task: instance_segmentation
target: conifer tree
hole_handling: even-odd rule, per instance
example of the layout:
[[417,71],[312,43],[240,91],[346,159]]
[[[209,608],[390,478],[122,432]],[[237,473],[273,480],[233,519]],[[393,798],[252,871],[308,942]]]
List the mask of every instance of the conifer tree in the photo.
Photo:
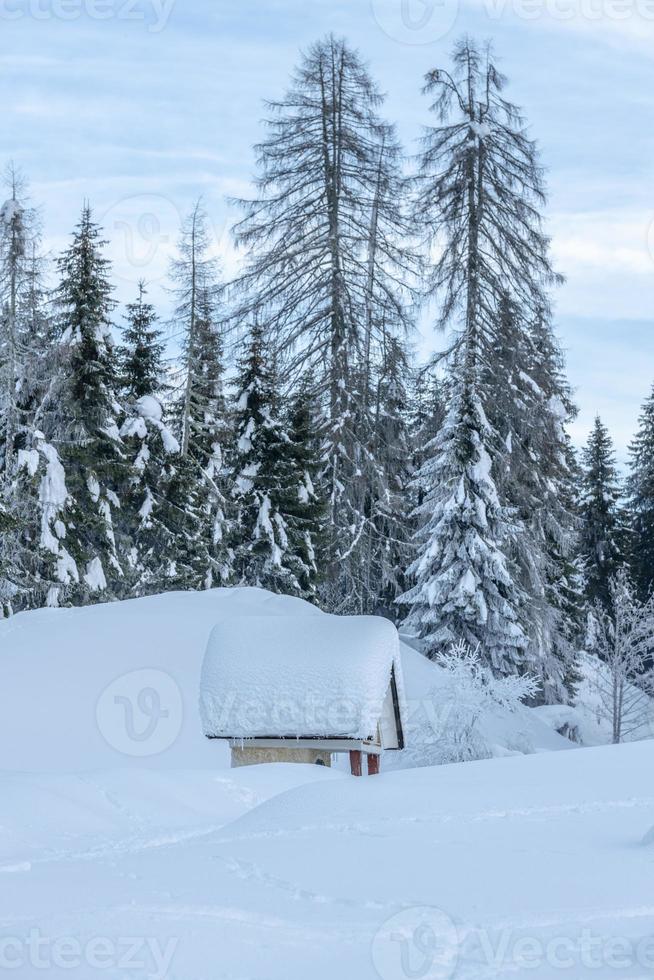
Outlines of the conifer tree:
[[76,566],[78,578],[68,579],[64,600],[79,604],[119,594],[123,575],[118,553],[125,550],[116,540],[114,518],[121,505],[120,497],[129,475],[118,426],[122,410],[117,399],[118,372],[116,355],[111,334],[111,316],[114,308],[109,277],[110,264],[103,254],[104,242],[89,205],[85,203],[71,243],[57,261],[60,280],[56,295],[57,316],[63,373],[59,410],[53,428],[52,440],[63,466],[71,502],[66,537],[68,550]]
[[445,328],[456,315],[461,319],[448,372],[450,403],[446,422],[421,470],[419,481],[429,487],[417,514],[424,522],[418,533],[419,556],[409,570],[416,584],[402,599],[410,605],[409,622],[418,629],[432,652],[458,638],[479,644],[497,672],[507,673],[526,669],[529,640],[524,627],[529,596],[522,585],[514,557],[517,539],[530,533],[500,489],[508,448],[491,410],[494,392],[505,382],[494,370],[501,304],[504,296],[514,304],[522,331],[547,304],[546,288],[556,280],[548,259],[548,242],[541,229],[538,208],[545,198],[534,144],[527,138],[519,111],[501,95],[505,82],[487,50],[481,53],[467,37],[455,46],[453,73],[436,69],[427,75],[425,90],[435,98],[432,107],[439,123],[426,131],[416,191],[416,219],[421,222],[427,245],[441,235],[445,241],[430,271],[429,290],[443,299],[438,326]]
[[293,557],[292,566],[301,589],[300,596],[315,601],[324,563],[326,507],[320,493],[320,476],[322,463],[319,436],[319,418],[316,410],[313,380],[305,375],[292,399],[289,412],[284,424],[289,442],[282,446],[282,456],[280,460],[280,485],[279,506],[286,525],[290,552]]
[[[443,425],[447,412],[448,398],[445,380],[438,371],[439,359],[431,359],[426,364],[411,373],[410,380],[409,420],[411,450],[411,480],[408,490],[411,512],[420,505],[429,487],[421,485],[417,476],[430,453],[430,447]],[[416,531],[415,515],[410,514],[409,518],[412,534]]]
[[216,260],[210,255],[210,240],[206,213],[199,199],[182,224],[177,245],[177,254],[171,266],[172,291],[175,302],[172,324],[174,335],[181,345],[181,374],[178,392],[178,405],[180,440],[183,456],[188,453],[192,441],[194,425],[201,424],[201,418],[204,412],[204,405],[197,389],[198,378],[197,361],[201,347],[200,338],[203,323],[214,318],[217,298],[220,292],[219,272]]
[[416,535],[418,555],[406,572],[415,583],[398,601],[410,607],[406,623],[424,639],[427,655],[434,656],[460,639],[481,650],[490,663],[499,673],[512,673],[521,668],[528,641],[518,616],[525,599],[504,548],[512,531],[510,514],[501,504],[491,470],[491,458],[486,447],[493,444],[497,434],[490,428],[479,396],[471,349],[467,346],[455,362],[450,379],[451,401],[444,424],[428,449],[429,454],[416,478],[421,487],[428,487],[416,512],[420,525]]
[[575,459],[564,426],[576,413],[564,372],[563,358],[544,311],[532,324],[522,324],[518,304],[505,294],[500,298],[493,356],[483,372],[489,392],[487,413],[499,436],[503,454],[497,470],[498,492],[519,521],[519,532],[507,541],[507,550],[515,564],[517,577],[527,599],[520,618],[529,642],[525,655],[525,668],[540,679],[543,698],[559,702],[566,697],[564,682],[573,653],[572,641],[581,624],[576,602],[576,571],[573,564],[576,551],[576,520],[574,512]]
[[644,601],[648,598],[654,585],[654,388],[643,406],[639,419],[639,427],[630,447],[630,472],[627,482],[628,505],[630,514],[631,560],[633,577],[639,597]]
[[13,602],[15,591],[12,580],[13,576],[13,570],[9,564],[9,549],[7,545],[8,536],[14,529],[14,520],[7,510],[6,506],[0,501],[0,620],[13,613]]
[[398,338],[389,335],[385,341],[382,360],[377,372],[375,406],[374,437],[374,454],[379,466],[380,481],[376,489],[372,483],[371,516],[366,564],[370,578],[371,601],[363,611],[380,613],[392,617],[396,615],[395,599],[406,589],[405,574],[413,549],[411,543],[409,484],[412,478],[407,379],[410,374],[406,350]]
[[295,406],[293,423],[297,442],[293,443],[280,418],[280,407],[275,366],[265,343],[263,327],[256,322],[251,329],[245,350],[239,362],[236,387],[235,427],[236,447],[234,452],[233,479],[236,514],[234,533],[235,569],[240,582],[287,594],[308,596],[312,594],[311,582],[315,576],[315,548],[310,532],[316,501],[308,458],[304,458],[305,447],[299,439],[306,425],[306,405]]
[[[576,417],[577,411],[565,373],[565,360],[550,323],[548,310],[542,310],[528,328],[532,354],[527,372],[534,385],[533,417],[536,421],[529,448],[534,460],[531,470],[537,477],[538,490],[530,513],[525,520],[528,538],[532,543],[533,553],[540,556],[542,591],[536,589],[536,602],[530,602],[530,626],[529,670],[540,680],[542,698],[547,703],[560,703],[566,700],[576,651],[583,625],[583,598],[581,566],[578,557],[579,516],[578,511],[579,465],[565,426]],[[526,474],[526,486],[531,479]]]
[[602,603],[606,608],[610,598],[609,585],[621,564],[621,543],[620,486],[612,440],[600,417],[596,416],[588,441],[582,453],[582,482],[580,548],[583,563],[585,586],[585,598],[588,604]]
[[141,397],[162,391],[164,387],[163,372],[163,353],[165,349],[161,331],[157,326],[157,314],[152,304],[146,301],[147,290],[145,282],[141,280],[138,284],[138,297],[127,306],[127,324],[122,333],[122,344],[117,350],[120,366],[120,383],[123,396],[126,400],[135,401]]
[[128,548],[122,562],[126,577],[125,589],[130,595],[163,591],[171,587],[176,560],[175,522],[169,527],[170,516],[168,502],[169,484],[175,472],[175,459],[181,448],[165,421],[162,394],[165,388],[163,359],[164,347],[154,308],[147,300],[145,283],[140,281],[137,299],[127,306],[127,324],[123,331],[123,342],[119,350],[121,386],[126,414],[120,432],[129,466],[129,475],[120,516],[123,540]]
[[0,394],[0,440],[3,446],[0,461],[0,483],[8,527],[0,542],[0,562],[4,582],[0,585],[6,612],[39,607],[57,596],[59,576],[67,577],[70,557],[61,541],[65,531],[60,517],[67,500],[57,453],[41,430],[51,430],[50,424],[59,402],[61,367],[54,341],[53,326],[46,307],[43,260],[40,254],[39,227],[35,212],[29,204],[25,179],[10,165],[5,179],[11,195],[0,210],[0,241],[2,309],[0,319],[0,372],[4,380]]
[[183,584],[207,588],[213,585],[228,584],[232,576],[231,534],[227,500],[228,496],[226,448],[230,440],[231,430],[224,392],[223,327],[219,306],[222,290],[217,263],[211,256],[206,214],[198,201],[181,228],[177,257],[172,266],[173,292],[177,302],[173,321],[182,346],[182,372],[176,401],[181,457],[177,462],[175,477],[170,489],[170,504],[183,519],[178,539],[188,541]]
[[21,444],[21,420],[19,416],[20,385],[24,378],[24,361],[28,348],[22,308],[28,285],[29,256],[37,235],[34,213],[27,203],[25,180],[12,164],[7,169],[4,180],[9,196],[0,209],[0,498],[6,517],[6,529],[0,540],[0,592],[4,597],[3,603],[6,613],[29,603],[23,566],[25,557],[22,545],[23,522],[16,513],[21,502],[17,496],[17,453]]
[[368,482],[376,480],[379,468],[371,450],[372,420],[368,396],[384,333],[404,331],[411,323],[410,302],[415,260],[406,243],[408,228],[403,209],[404,191],[397,138],[378,113],[383,98],[360,58],[345,42],[330,35],[311,46],[293,76],[288,93],[280,100],[271,104],[266,139],[257,147],[259,171],[257,199],[241,202],[246,214],[235,230],[238,243],[249,249],[247,264],[237,284],[241,300],[234,314],[237,322],[260,318],[291,379],[310,369],[324,412],[322,485],[328,508],[326,551],[328,601],[333,608],[343,608],[351,595],[362,592],[371,516],[363,506]]
[[428,442],[436,436],[445,418],[447,405],[447,392],[443,377],[439,372],[440,358],[430,358],[426,363],[410,371],[408,382],[410,387],[409,410],[411,438],[415,454],[420,454]]
[[35,234],[34,225],[34,213],[27,205],[25,180],[12,164],[7,169],[4,182],[10,195],[0,209],[0,378],[2,386],[0,390],[2,455],[1,469],[5,491],[12,480],[16,438],[19,427],[17,403],[17,386],[20,374],[21,342],[20,305],[26,287],[31,243]]

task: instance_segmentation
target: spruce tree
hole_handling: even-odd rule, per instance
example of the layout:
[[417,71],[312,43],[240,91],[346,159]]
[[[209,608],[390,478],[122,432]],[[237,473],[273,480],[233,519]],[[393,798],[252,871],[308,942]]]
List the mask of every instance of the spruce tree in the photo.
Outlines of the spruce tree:
[[600,417],[596,416],[588,441],[582,453],[582,481],[580,547],[583,564],[586,602],[590,604],[600,603],[607,607],[609,600],[609,583],[621,564],[621,528],[620,499],[621,491],[612,440]]
[[[36,426],[26,435],[25,448],[19,450],[17,458],[16,499],[25,502],[12,510],[20,538],[22,562],[20,568],[21,573],[20,608],[57,607],[64,601],[79,600],[79,590],[82,584],[79,568],[69,547],[74,547],[74,539],[68,528],[74,520],[73,502],[68,490],[65,471],[57,449]],[[55,413],[54,406],[52,412],[46,411],[43,416],[50,422]]]
[[223,319],[219,305],[223,290],[216,261],[211,257],[206,215],[199,201],[182,226],[177,255],[171,270],[176,306],[173,319],[175,332],[181,342],[182,368],[177,391],[175,411],[177,417],[181,457],[175,465],[175,478],[170,486],[169,503],[181,518],[178,539],[186,554],[181,566],[185,569],[179,586],[205,588],[230,582],[233,573],[232,560],[226,450],[231,437],[231,429],[224,392]]
[[63,543],[65,532],[61,517],[67,503],[67,496],[56,449],[47,441],[44,431],[52,432],[52,421],[59,407],[62,374],[59,353],[54,341],[53,325],[47,309],[43,259],[40,253],[40,231],[34,210],[29,205],[26,183],[20,173],[11,165],[5,178],[11,195],[0,210],[1,309],[0,320],[0,370],[3,380],[0,390],[0,477],[1,497],[8,520],[8,527],[0,539],[0,560],[3,582],[0,586],[6,612],[38,607],[55,599],[61,579],[66,579],[74,564]]
[[20,375],[21,331],[19,312],[21,297],[26,285],[30,243],[33,233],[34,215],[26,204],[24,179],[11,164],[6,172],[4,182],[10,194],[0,209],[0,373],[1,387],[0,391],[2,455],[0,463],[5,491],[12,479],[16,435],[19,427],[17,407],[17,383]]
[[140,281],[137,299],[127,306],[127,324],[123,331],[122,344],[118,351],[120,363],[120,379],[126,415],[120,430],[129,467],[129,474],[120,515],[123,541],[127,548],[122,563],[126,577],[125,592],[134,595],[163,591],[171,587],[176,558],[175,522],[171,522],[167,499],[169,486],[175,472],[175,460],[181,448],[166,423],[162,393],[165,389],[163,354],[165,349],[154,308],[147,300],[145,283]]
[[13,570],[9,564],[9,549],[7,545],[8,536],[14,531],[15,521],[8,512],[5,505],[0,501],[0,620],[12,614],[15,591],[13,580]]
[[559,703],[567,699],[570,679],[583,625],[582,571],[578,556],[579,517],[578,510],[579,466],[566,427],[576,417],[577,411],[565,373],[565,359],[550,324],[549,311],[542,309],[528,328],[532,353],[527,372],[534,385],[533,417],[536,421],[528,446],[531,458],[537,460],[518,488],[516,499],[522,499],[521,486],[527,486],[526,500],[531,486],[539,487],[529,513],[523,509],[528,536],[535,556],[540,556],[542,590],[536,589],[529,606],[529,669],[541,682],[541,697],[547,703]]
[[630,472],[627,482],[627,490],[630,518],[631,556],[632,574],[640,598],[644,601],[650,596],[654,583],[654,388],[643,406],[639,419],[639,427],[637,433],[630,446]]
[[175,307],[171,324],[174,335],[181,347],[181,370],[177,393],[180,442],[183,455],[187,455],[191,444],[194,426],[200,425],[205,406],[197,390],[198,378],[197,360],[202,346],[200,335],[207,320],[214,321],[217,298],[221,290],[217,263],[210,253],[210,240],[206,213],[199,199],[183,222],[177,246],[177,253],[171,264],[172,294],[175,302]]
[[500,672],[521,670],[528,641],[521,623],[526,599],[511,559],[511,543],[523,530],[497,492],[506,448],[489,412],[494,385],[493,365],[499,306],[503,295],[511,293],[526,306],[542,295],[543,284],[553,279],[534,203],[543,199],[534,148],[522,131],[519,112],[500,95],[504,81],[487,54],[483,56],[469,39],[462,40],[454,51],[454,74],[439,70],[428,73],[425,90],[436,97],[432,105],[439,124],[426,132],[417,183],[416,212],[428,244],[441,234],[445,244],[431,270],[429,288],[444,299],[438,325],[444,328],[456,314],[462,319],[449,369],[450,407],[442,432],[435,439],[419,477],[429,488],[417,514],[424,522],[418,533],[419,556],[409,570],[417,583],[402,599],[411,606],[409,619],[427,641],[431,652],[463,637],[482,646],[483,653]]
[[378,114],[383,98],[360,57],[345,42],[330,35],[311,46],[293,76],[289,90],[281,100],[269,104],[266,139],[257,147],[259,170],[256,199],[240,202],[246,215],[236,227],[237,242],[249,250],[245,268],[236,285],[241,298],[234,315],[237,322],[261,318],[288,377],[293,380],[309,369],[313,373],[324,413],[322,486],[328,507],[325,598],[332,608],[348,608],[352,596],[356,608],[366,603],[367,539],[372,530],[370,509],[365,506],[367,485],[377,480],[380,467],[372,452],[375,401],[368,400],[385,333],[404,331],[411,323],[410,299],[415,260],[406,243],[409,231],[403,206],[406,196],[396,135]]
[[439,358],[431,358],[427,363],[410,371],[408,379],[409,391],[409,414],[410,434],[413,451],[413,460],[422,462],[421,455],[426,445],[436,436],[444,421],[447,409],[447,392],[443,377],[439,370]]
[[17,453],[21,446],[21,421],[19,411],[20,387],[25,377],[25,361],[28,349],[26,324],[22,313],[29,280],[29,257],[37,236],[34,213],[28,205],[25,180],[11,163],[5,174],[3,182],[10,196],[0,208],[0,501],[7,516],[7,526],[0,540],[0,564],[2,579],[0,585],[5,612],[29,605],[29,586],[24,577],[23,521],[18,518],[17,511],[22,502],[17,495]]
[[147,290],[145,282],[141,280],[138,284],[138,297],[127,306],[127,324],[122,333],[122,344],[117,350],[120,367],[120,384],[123,398],[132,401],[162,391],[164,387],[163,370],[163,355],[165,348],[161,331],[157,326],[157,314],[152,304],[146,301]]
[[423,465],[430,456],[435,438],[442,428],[447,414],[448,398],[446,383],[440,372],[438,359],[432,359],[413,372],[410,377],[409,418],[409,429],[411,449],[411,459],[410,464],[411,480],[408,487],[408,497],[410,510],[409,521],[412,537],[417,529],[415,510],[422,502],[429,489],[429,485],[423,486],[418,477]]
[[233,480],[236,515],[234,534],[235,567],[238,581],[287,594],[310,597],[313,592],[312,583],[316,573],[314,540],[311,532],[317,504],[309,457],[303,437],[307,423],[307,403],[294,406],[292,422],[296,434],[293,441],[280,418],[280,403],[275,365],[265,342],[263,328],[256,322],[251,329],[244,352],[238,364],[234,418],[236,445],[233,456]]
[[394,601],[406,589],[405,572],[413,552],[411,541],[409,486],[412,477],[411,460],[412,447],[410,435],[408,381],[410,373],[406,350],[398,338],[389,335],[386,339],[376,379],[374,439],[374,452],[381,478],[375,494],[375,484],[372,485],[371,518],[368,534],[368,556],[365,562],[369,572],[371,600],[363,611],[379,613],[394,618],[397,612]]
[[110,264],[103,254],[105,244],[99,226],[94,222],[90,206],[85,203],[71,243],[57,261],[60,280],[56,295],[57,318],[64,375],[60,404],[52,439],[64,469],[71,505],[67,528],[67,546],[78,570],[78,581],[69,582],[63,601],[79,604],[119,594],[123,572],[118,553],[124,549],[116,540],[114,520],[129,473],[118,425],[122,411],[117,398],[118,373],[116,355],[111,334],[111,317],[114,307],[109,278]]
[[573,652],[573,640],[580,623],[574,599],[576,591],[576,525],[574,496],[576,464],[565,426],[576,414],[564,372],[563,358],[544,311],[532,324],[522,324],[518,304],[505,293],[500,299],[496,329],[494,354],[484,372],[491,396],[486,410],[500,438],[503,456],[497,470],[497,490],[518,520],[520,532],[507,541],[508,552],[515,564],[517,577],[527,599],[520,618],[530,642],[525,654],[525,668],[540,679],[543,698],[559,702],[566,698],[564,681]]
[[[443,239],[429,275],[429,291],[442,301],[438,327],[445,328],[458,318],[446,379],[450,410],[443,430],[434,440],[416,481],[418,493],[426,493],[417,513],[427,523],[419,532],[420,556],[411,568],[417,584],[405,599],[416,604],[409,617],[436,648],[466,630],[499,672],[528,671],[540,678],[542,696],[548,700],[563,698],[569,642],[568,606],[575,527],[571,491],[574,463],[564,425],[574,414],[559,352],[549,325],[548,289],[559,280],[551,268],[539,210],[546,199],[534,143],[527,137],[521,113],[501,94],[506,82],[495,66],[490,48],[481,51],[466,37],[455,47],[453,72],[438,70],[428,73],[426,87],[439,123],[426,131],[416,188],[416,216],[429,246]],[[464,605],[468,621],[461,622]]]
[[415,583],[398,601],[410,607],[406,624],[423,638],[428,656],[435,656],[460,639],[480,649],[497,672],[512,673],[521,668],[528,640],[519,620],[524,596],[516,580],[515,570],[506,556],[506,545],[512,530],[510,513],[501,504],[491,470],[491,458],[486,447],[496,442],[496,433],[490,428],[479,395],[472,350],[467,346],[452,368],[450,406],[442,428],[428,449],[429,455],[416,477],[420,487],[428,487],[416,513],[420,526],[416,534],[417,556],[406,572]]
[[306,599],[317,601],[317,591],[323,572],[325,541],[326,504],[320,493],[320,476],[322,463],[319,436],[319,418],[316,410],[313,378],[304,377],[291,400],[290,409],[283,423],[289,441],[283,443],[280,464],[279,508],[286,524],[289,551],[292,556],[291,564],[301,590],[299,594]]

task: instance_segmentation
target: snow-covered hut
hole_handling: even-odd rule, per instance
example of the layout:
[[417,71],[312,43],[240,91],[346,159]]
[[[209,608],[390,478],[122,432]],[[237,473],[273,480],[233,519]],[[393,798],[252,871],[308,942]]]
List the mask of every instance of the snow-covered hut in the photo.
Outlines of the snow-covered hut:
[[231,618],[217,624],[210,635],[201,675],[200,712],[205,736],[230,742],[233,766],[267,762],[300,762],[330,765],[333,753],[349,752],[352,772],[361,775],[363,754],[367,757],[368,773],[378,773],[380,751],[403,748],[403,709],[401,669],[398,632],[390,621],[374,616],[342,617],[318,613],[314,615]]

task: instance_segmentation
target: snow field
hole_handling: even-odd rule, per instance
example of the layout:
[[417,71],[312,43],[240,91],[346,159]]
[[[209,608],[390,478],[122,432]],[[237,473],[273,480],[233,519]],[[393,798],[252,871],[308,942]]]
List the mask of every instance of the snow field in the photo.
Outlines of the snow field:
[[[356,780],[338,769],[296,765],[255,766],[230,771],[225,747],[202,738],[198,708],[200,667],[208,635],[219,616],[321,616],[301,601],[244,589],[170,595],[75,610],[45,610],[0,622],[0,972],[23,979],[200,980],[480,980],[515,977],[643,980],[654,971],[654,792],[648,783],[654,760],[654,742],[576,750],[529,709],[490,713],[479,723],[491,760],[406,770],[404,753],[385,754],[381,776]],[[439,669],[402,644],[409,738],[440,708],[423,694],[438,689]]]

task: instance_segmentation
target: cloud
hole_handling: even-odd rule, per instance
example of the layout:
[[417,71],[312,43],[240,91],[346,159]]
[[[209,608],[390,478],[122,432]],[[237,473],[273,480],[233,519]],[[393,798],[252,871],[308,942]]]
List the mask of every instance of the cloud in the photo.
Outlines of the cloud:
[[[43,204],[46,240],[55,252],[67,241],[84,197],[89,197],[98,216],[107,215],[113,258],[122,269],[118,299],[132,298],[135,256],[136,270],[152,251],[153,301],[170,303],[161,285],[177,218],[203,193],[228,272],[239,262],[225,230],[234,216],[224,196],[248,196],[254,165],[253,144],[262,136],[263,99],[281,96],[300,49],[329,30],[347,36],[360,50],[389,97],[385,107],[411,153],[428,114],[428,101],[419,93],[425,71],[448,62],[453,39],[461,32],[492,38],[510,82],[507,95],[524,105],[549,169],[552,205],[548,220],[555,262],[569,280],[557,295],[558,318],[583,414],[574,434],[578,439],[599,404],[624,447],[650,382],[654,270],[647,242],[653,209],[650,168],[654,150],[649,119],[654,118],[651,52],[654,39],[654,0],[461,0],[442,37],[430,22],[422,44],[407,43],[407,24],[398,33],[387,13],[400,10],[400,0],[244,0],[231,4],[206,0],[176,1],[164,30],[151,34],[146,23],[93,19],[1,22],[0,97],[3,106],[2,153],[22,165],[31,179],[35,201]],[[444,342],[426,330],[423,347],[432,348]],[[438,0],[405,0],[424,11]],[[652,17],[638,10],[647,1],[652,3]],[[423,22],[419,15],[408,22],[411,30]]]
[[627,273],[652,277],[654,273],[654,257],[652,253],[654,212],[653,208],[647,212],[641,211],[631,212],[620,209],[605,209],[591,212],[558,214],[553,215],[548,222],[552,235],[552,249],[555,261],[571,275],[591,269],[610,275]]

